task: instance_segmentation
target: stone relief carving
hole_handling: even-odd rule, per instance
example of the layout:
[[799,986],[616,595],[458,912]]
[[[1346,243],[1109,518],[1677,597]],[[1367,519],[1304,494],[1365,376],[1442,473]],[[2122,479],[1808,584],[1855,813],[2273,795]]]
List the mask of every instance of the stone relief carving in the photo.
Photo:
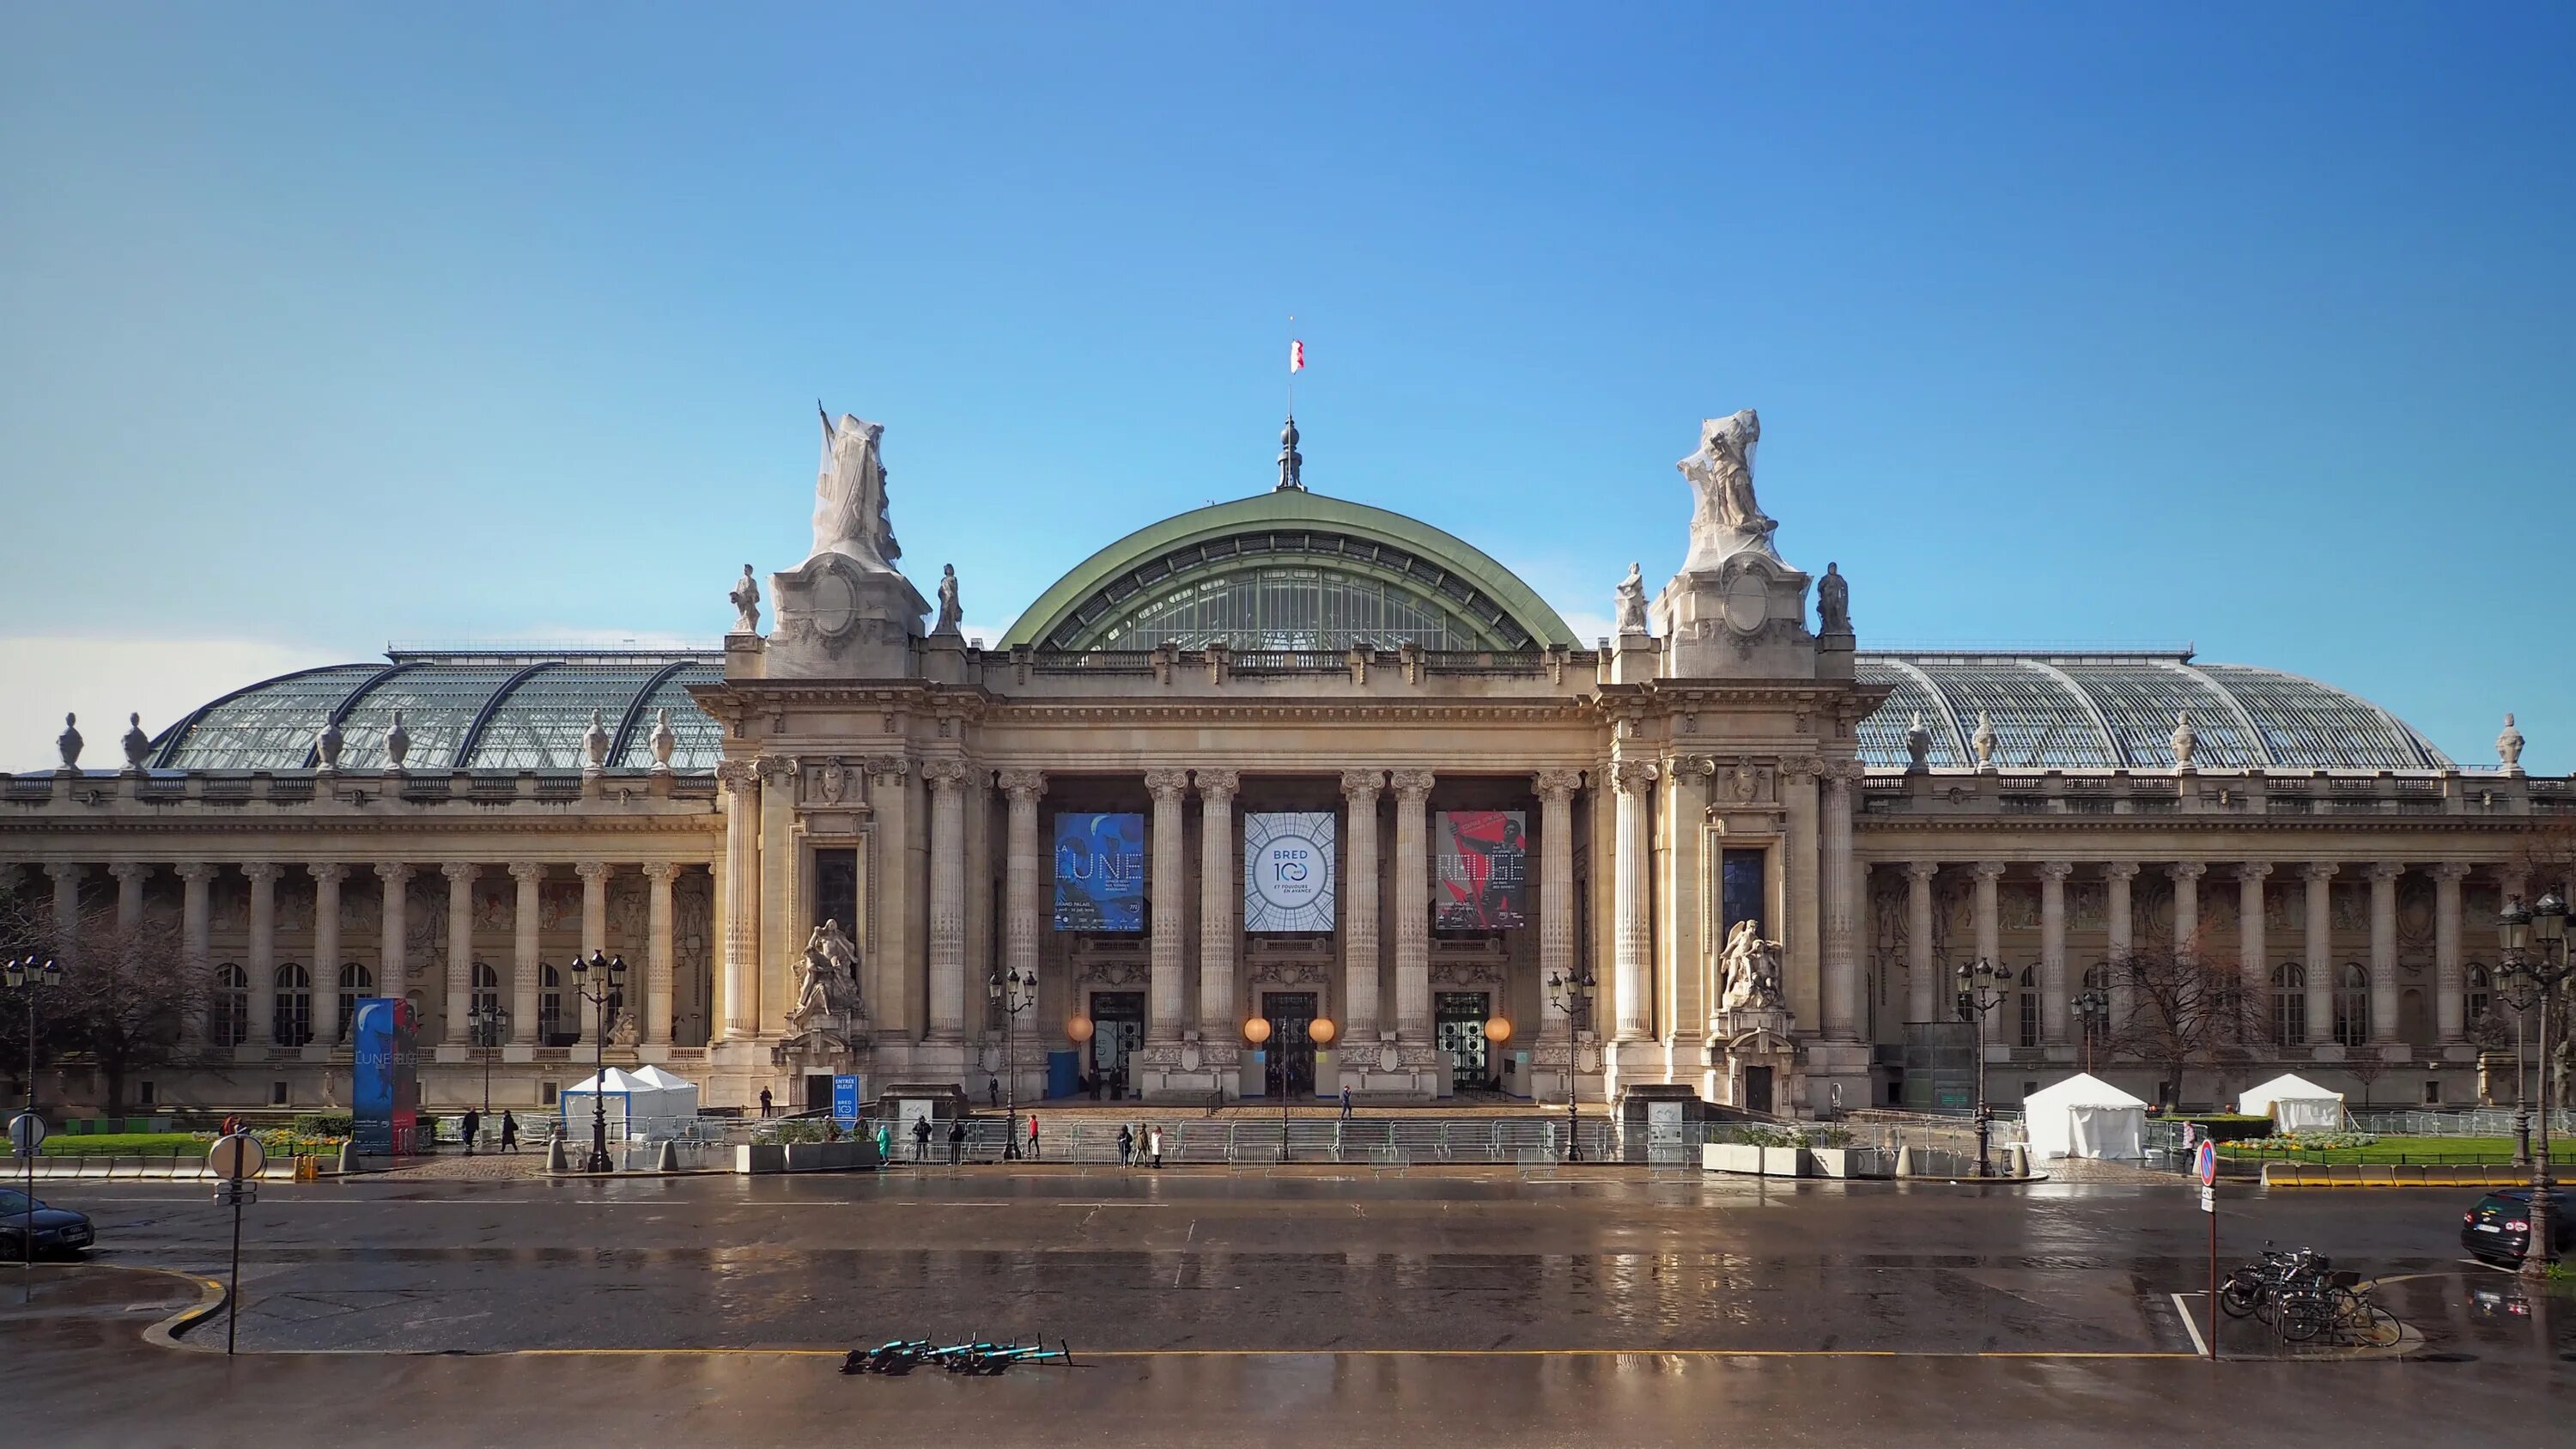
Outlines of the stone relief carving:
[[1760,940],[1751,921],[1738,921],[1730,932],[1721,960],[1721,1010],[1729,1012],[1777,1008],[1782,1002],[1782,948],[1779,942]]
[[1435,987],[1445,986],[1461,988],[1480,986],[1500,986],[1506,983],[1505,971],[1501,965],[1485,962],[1446,962],[1433,964],[1429,970],[1428,981]]
[[797,968],[796,1005],[786,1014],[787,1023],[802,1033],[828,1026],[845,1028],[865,1018],[859,983],[859,958],[854,945],[836,920],[829,920],[812,931]]
[[608,1033],[608,1045],[621,1048],[633,1048],[639,1044],[641,1037],[640,1023],[635,1013],[630,1009],[621,1009],[611,1024]]
[[1329,974],[1324,966],[1314,962],[1292,961],[1270,961],[1255,967],[1248,975],[1253,984],[1271,986],[1323,985],[1328,983]]
[[1723,418],[1703,420],[1699,451],[1675,464],[1694,491],[1694,508],[1684,572],[1713,570],[1735,553],[1751,550],[1776,558],[1771,540],[1777,522],[1762,513],[1756,501],[1753,480],[1754,453],[1760,436],[1758,414],[1747,408]]
[[1150,968],[1143,963],[1131,961],[1101,961],[1091,963],[1083,967],[1076,977],[1077,985],[1122,988],[1150,984]]

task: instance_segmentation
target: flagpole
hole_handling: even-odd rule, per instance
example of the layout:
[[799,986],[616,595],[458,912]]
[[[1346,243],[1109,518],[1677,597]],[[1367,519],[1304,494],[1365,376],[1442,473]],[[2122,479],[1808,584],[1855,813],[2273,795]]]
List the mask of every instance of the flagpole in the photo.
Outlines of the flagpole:
[[[1293,420],[1294,410],[1294,393],[1297,370],[1292,361],[1288,374],[1287,391],[1287,416]],[[1291,333],[1292,354],[1295,346],[1294,327],[1294,317],[1291,313],[1288,318],[1288,329]]]

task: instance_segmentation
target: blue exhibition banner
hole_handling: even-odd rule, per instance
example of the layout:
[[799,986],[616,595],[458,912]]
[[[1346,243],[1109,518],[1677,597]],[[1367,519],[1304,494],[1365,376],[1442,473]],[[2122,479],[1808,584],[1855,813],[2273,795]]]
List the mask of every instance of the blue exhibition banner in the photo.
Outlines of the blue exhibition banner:
[[1056,881],[1054,927],[1062,931],[1137,932],[1143,929],[1145,838],[1144,815],[1135,813],[1057,814],[1055,831]]
[[370,996],[356,1001],[352,1016],[352,1078],[353,1134],[360,1155],[393,1156],[412,1152],[419,1100],[418,1060],[413,1009],[405,999]]
[[855,1124],[860,1115],[860,1077],[854,1074],[840,1074],[833,1077],[832,1096],[832,1115],[835,1122],[846,1128]]

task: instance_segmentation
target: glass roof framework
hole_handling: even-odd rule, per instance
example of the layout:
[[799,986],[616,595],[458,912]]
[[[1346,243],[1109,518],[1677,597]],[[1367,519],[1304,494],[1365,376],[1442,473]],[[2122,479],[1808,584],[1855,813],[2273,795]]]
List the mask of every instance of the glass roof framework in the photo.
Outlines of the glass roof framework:
[[1908,758],[1903,736],[1918,710],[1932,739],[1928,762],[1934,768],[1973,768],[1969,744],[1981,708],[1998,737],[1994,763],[2007,769],[2171,769],[2175,762],[2170,740],[2178,712],[2188,711],[2196,741],[2195,764],[2210,769],[2434,770],[2452,763],[2414,731],[2375,706],[2333,687],[2284,673],[2241,665],[2198,665],[2176,655],[1861,654],[1855,664],[1861,682],[1892,689],[1888,699],[1858,730],[1863,761],[1875,768],[1903,768]]
[[391,667],[379,662],[328,666],[271,679],[210,703],[162,738],[151,761],[155,768],[222,771],[303,767],[323,726],[354,691]]

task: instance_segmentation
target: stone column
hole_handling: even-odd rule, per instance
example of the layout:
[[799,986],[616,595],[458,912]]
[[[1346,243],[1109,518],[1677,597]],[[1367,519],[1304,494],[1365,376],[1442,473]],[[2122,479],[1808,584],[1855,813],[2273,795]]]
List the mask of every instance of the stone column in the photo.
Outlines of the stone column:
[[1374,768],[1343,770],[1340,783],[1344,798],[1347,868],[1341,905],[1345,952],[1345,976],[1343,1038],[1354,1051],[1380,1037],[1380,903],[1379,890],[1378,803],[1385,772]]
[[2042,1041],[2047,1046],[2069,1045],[2069,984],[2066,966],[2066,935],[2064,885],[2074,869],[2069,861],[2049,861],[2038,864],[2041,887],[2041,923],[2040,980],[2042,1007]]
[[523,860],[510,863],[508,870],[515,884],[511,1043],[523,1047],[537,1043],[540,1022],[543,966],[540,953],[541,900],[539,891],[547,870],[542,862]]
[[108,867],[109,873],[118,883],[119,889],[115,917],[118,931],[129,934],[138,930],[142,923],[145,887],[153,868],[149,865],[137,862],[117,862]]
[[1533,1054],[1563,1039],[1567,1015],[1557,1004],[1558,993],[1548,990],[1550,980],[1574,981],[1580,973],[1574,956],[1573,797],[1582,782],[1579,770],[1559,769],[1538,772],[1531,780],[1541,805],[1539,925],[1541,1032],[1531,1044]]
[[642,868],[648,883],[648,939],[641,1041],[652,1046],[667,1046],[673,1041],[675,948],[673,886],[684,866],[670,861],[647,862]]
[[2141,867],[2134,862],[2110,862],[2103,866],[2106,889],[2106,955],[2112,964],[2108,989],[2112,1004],[2112,1022],[2115,1030],[2127,1023],[2136,1009],[2135,992],[2129,981],[2123,960],[2134,952],[2134,917],[2133,882]]
[[1151,906],[1150,979],[1147,1032],[1149,1041],[1178,1042],[1183,1032],[1186,990],[1183,928],[1186,920],[1183,883],[1186,867],[1183,805],[1189,774],[1181,769],[1148,770],[1143,780],[1153,800],[1149,898]]
[[[2267,1002],[2269,985],[2268,950],[2266,938],[2265,883],[2273,868],[2269,863],[2249,862],[2237,867],[2240,891],[2239,914],[2239,952],[2244,984],[2251,1001],[2259,1005]],[[2267,1009],[2261,1013],[2263,1020],[2269,1020]]]
[[967,988],[965,965],[965,920],[964,798],[967,769],[961,760],[925,761],[922,776],[930,791],[929,974],[928,1024],[930,1041],[963,1042],[967,1016]]
[[[1780,866],[1784,919],[1784,993],[1795,1021],[1824,1024],[1822,951],[1824,877],[1821,814],[1823,761],[1786,761],[1777,774],[1784,808],[1784,837],[1774,857]],[[1706,804],[1678,796],[1670,803],[1673,846],[1695,846],[1702,835],[1699,825]],[[1687,963],[1713,960],[1723,941],[1701,947],[1683,930],[1671,951],[1679,976]],[[1709,980],[1699,1018],[1713,1026],[1722,983]],[[1704,868],[1692,871],[1692,882],[1707,878]],[[1691,977],[1708,976],[1704,970],[1687,970]],[[1693,917],[1718,913],[1693,911]]]
[[[2007,964],[2000,959],[1999,881],[2006,868],[2003,862],[1981,861],[1971,867],[1974,884],[1974,930],[1976,959],[1999,968]],[[2014,1009],[2010,991],[2006,990],[2006,1002],[1980,1017],[1980,1035],[1988,1045],[2006,1041],[2006,1016]]]
[[338,1045],[341,1037],[338,1009],[341,958],[341,887],[348,868],[340,863],[309,863],[307,869],[315,884],[313,934],[314,1007],[313,1011],[314,1043],[326,1047]]
[[1908,980],[1908,1020],[1914,1023],[1929,1023],[1944,1019],[1939,1015],[1934,956],[1933,927],[1934,907],[1932,885],[1939,868],[1937,861],[1911,861],[1903,868],[1909,884],[1907,958]]
[[1651,848],[1650,830],[1652,791],[1658,772],[1652,762],[1615,761],[1610,769],[1616,793],[1613,902],[1615,1015],[1617,1040],[1648,1039],[1653,1031],[1651,988],[1652,940],[1648,895]]
[[1857,1041],[1861,1036],[1863,990],[1856,948],[1858,886],[1853,856],[1853,814],[1852,785],[1860,770],[1858,761],[1826,761],[1820,813],[1822,860],[1822,995],[1824,1035],[1834,1040]]
[[470,1044],[472,989],[472,886],[482,867],[473,862],[447,862],[440,868],[448,884],[448,954],[442,1042],[453,1047]]
[[2334,962],[2331,946],[2331,880],[2339,868],[2335,863],[2319,862],[2304,866],[2302,873],[2305,883],[2303,946],[2304,957],[2306,1040],[2311,1046],[2333,1041]]
[[[756,1029],[765,1032],[782,1031],[784,1014],[795,1003],[793,974],[808,932],[799,928],[798,896],[800,869],[794,827],[799,762],[791,756],[764,756],[758,763],[762,784],[759,811],[759,953],[755,967]],[[962,881],[959,918],[962,927]]]
[[273,1045],[276,996],[276,950],[275,883],[282,869],[273,862],[248,862],[240,868],[249,885],[247,974],[249,978],[247,1043],[254,1046]]
[[2396,923],[2396,885],[2405,868],[2402,862],[2376,862],[2365,868],[2370,887],[2370,994],[2371,1006],[2370,1041],[2375,1044],[2398,1042],[2398,997]]
[[1007,823],[1004,855],[1005,873],[1002,963],[1005,971],[1023,976],[1035,974],[1039,954],[1042,866],[1038,804],[1047,784],[1043,772],[1031,769],[1007,769],[998,773],[998,785],[1006,799]]
[[382,884],[382,908],[380,912],[380,939],[377,990],[380,995],[400,1000],[408,996],[407,936],[407,885],[414,867],[400,863],[378,863],[373,867]]
[[2195,958],[2202,954],[2198,937],[2199,923],[2197,883],[2206,872],[2206,865],[2189,862],[2178,862],[2165,868],[2174,886],[2173,950],[2176,959]]
[[[758,1011],[760,863],[759,832],[761,784],[755,762],[729,759],[718,766],[718,777],[726,799],[726,849],[723,905],[723,944],[719,962],[722,1027],[717,1040],[751,1036],[756,1033]],[[532,896],[523,885],[523,902]]]
[[183,885],[182,922],[182,957],[189,979],[200,985],[190,1005],[183,1011],[183,1036],[191,1044],[205,1041],[205,990],[211,987],[211,914],[210,885],[218,868],[204,862],[182,862],[174,870]]
[[[606,889],[613,866],[601,860],[577,861],[573,869],[582,882],[581,934],[580,957],[585,961],[606,952]],[[613,1020],[603,1020],[603,1006],[584,998],[581,1005],[581,1043],[591,1046],[603,1039]],[[610,987],[605,976],[591,979],[586,990],[603,995]]]
[[52,863],[43,868],[53,884],[52,900],[54,924],[57,938],[56,955],[67,967],[77,948],[80,923],[79,891],[87,867],[78,864]]
[[2472,867],[2462,863],[2445,861],[2430,867],[2436,886],[2435,939],[2438,1039],[2444,1045],[2460,1044],[2466,1040],[2462,946],[2462,883]]
[[1203,768],[1194,772],[1202,803],[1199,920],[1200,933],[1199,1020],[1202,1042],[1220,1048],[1240,1039],[1235,998],[1236,889],[1233,801],[1241,780],[1235,770]]
[[1396,802],[1393,927],[1395,939],[1396,1017],[1398,1041],[1410,1045],[1431,1046],[1434,1032],[1429,976],[1428,944],[1430,897],[1427,799],[1436,778],[1427,770],[1392,771],[1390,783]]

